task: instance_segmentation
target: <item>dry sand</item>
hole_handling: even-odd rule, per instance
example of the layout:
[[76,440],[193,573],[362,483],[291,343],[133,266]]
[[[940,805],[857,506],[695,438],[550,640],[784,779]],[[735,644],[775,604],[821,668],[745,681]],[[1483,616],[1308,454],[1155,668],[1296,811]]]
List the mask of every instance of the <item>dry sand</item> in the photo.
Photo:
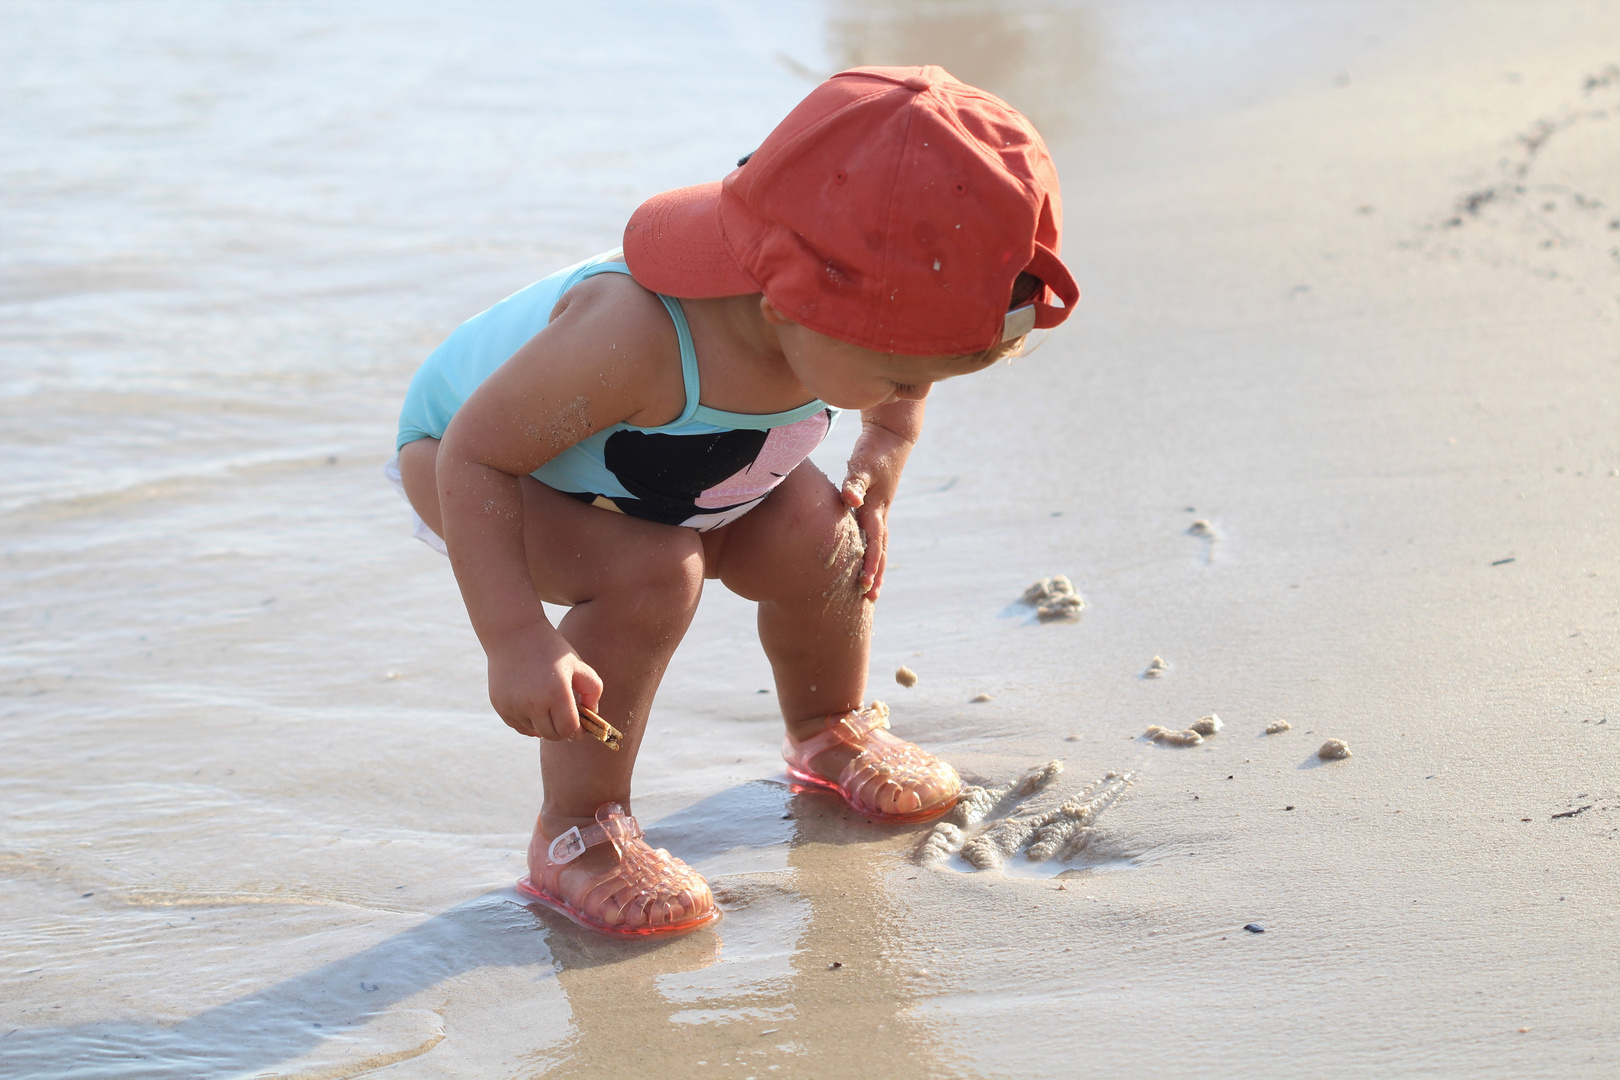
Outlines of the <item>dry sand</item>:
[[[6,618],[0,681],[0,1073],[34,1076],[702,1076],[1603,1076],[1620,1062],[1612,1004],[1620,987],[1620,316],[1620,24],[1611,5],[854,5],[707,8],[701,27],[558,8],[545,26],[471,30],[443,12],[251,7],[259,23],[214,21],[207,6],[66,23],[23,4],[1,66],[19,123],[4,145],[7,475],[0,527]],[[1077,860],[914,861],[928,827],[884,828],[784,784],[750,607],[714,588],[674,662],[642,754],[636,810],[656,840],[705,870],[728,914],[718,928],[665,946],[601,941],[522,904],[511,888],[539,792],[534,750],[486,712],[480,659],[442,559],[409,539],[403,509],[378,480],[398,393],[419,355],[458,319],[532,274],[606,246],[628,206],[660,186],[710,177],[808,85],[792,72],[930,58],[1005,95],[1044,125],[1065,176],[1067,253],[1084,290],[1081,310],[1032,357],[937,390],[898,505],[873,667],[928,671],[892,722],[993,789],[1061,752],[1068,768],[1038,795],[1062,801],[1098,777],[1130,775],[1131,789],[1085,819],[1089,840]],[[1040,627],[1010,597],[1054,567],[1085,585],[1083,622]],[[601,93],[513,118],[507,103],[545,97],[547,63]],[[1138,737],[1218,710],[1223,733],[1175,753]],[[716,102],[690,140],[672,141],[681,102]],[[585,119],[530,145],[519,133],[573,108]],[[1175,678],[1143,680],[1142,656],[1174,656]],[[1315,750],[1332,737],[1356,752],[1329,764]]]

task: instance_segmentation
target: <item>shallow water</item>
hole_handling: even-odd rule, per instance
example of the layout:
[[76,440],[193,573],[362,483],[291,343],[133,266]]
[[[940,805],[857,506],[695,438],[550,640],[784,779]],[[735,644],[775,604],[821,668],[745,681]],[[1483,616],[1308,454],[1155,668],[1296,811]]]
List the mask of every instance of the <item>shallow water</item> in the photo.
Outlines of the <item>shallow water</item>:
[[[1404,1039],[1448,1047],[1437,1026],[1422,1028],[1335,948],[1352,936],[1387,972],[1448,964],[1450,915],[1421,920],[1403,892],[1431,877],[1421,864],[1363,884],[1356,859],[1387,845],[1355,831],[1360,787],[1338,766],[1308,771],[1307,740],[1251,739],[1248,730],[1288,711],[1307,735],[1348,693],[1370,719],[1349,733],[1359,769],[1465,770],[1442,725],[1399,752],[1374,723],[1423,712],[1423,688],[1384,674],[1380,613],[1365,600],[1365,581],[1428,611],[1419,576],[1375,562],[1372,541],[1404,543],[1409,523],[1432,575],[1460,542],[1439,513],[1382,507],[1392,484],[1456,481],[1403,439],[1377,380],[1410,372],[1398,317],[1371,329],[1291,303],[1300,273],[1333,285],[1333,271],[1291,255],[1252,261],[1249,292],[1197,288],[1200,265],[1218,266],[1223,242],[1266,224],[1249,176],[1210,145],[1209,117],[1256,117],[1292,94],[1318,93],[1351,64],[1394,65],[1407,39],[1422,43],[1445,21],[1416,10],[1355,5],[1121,3],[5,3],[0,37],[0,1071],[27,1076],[350,1076],[385,1067],[401,1075],[1070,1075],[1076,1015],[1092,1060],[1123,1073],[1288,1074],[1289,1063],[1339,1060],[1312,1020],[1349,986],[1367,1007],[1353,1059],[1370,1076],[1398,1065]],[[818,794],[793,793],[782,776],[771,685],[750,610],[715,587],[660,697],[637,777],[637,812],[653,837],[710,875],[727,917],[712,931],[658,946],[602,942],[524,904],[512,889],[539,794],[535,750],[488,712],[482,662],[443,559],[410,539],[404,506],[381,479],[399,399],[417,361],[461,319],[558,266],[614,245],[627,213],[646,195],[719,176],[820,77],[854,63],[930,60],[1028,110],[1046,131],[1068,179],[1069,251],[1097,314],[980,383],[941,387],[897,509],[891,585],[879,616],[874,693],[896,703],[896,727],[942,749],[967,770],[1002,778],[1061,753],[1085,777],[1146,770],[1094,862],[939,874],[911,862],[923,830],[868,825]],[[1456,677],[1456,696],[1583,709],[1599,694],[1543,658],[1520,664],[1545,678],[1496,690],[1490,663]],[[1490,1042],[1520,1022],[1489,1013],[1476,1065],[1587,1061],[1602,1028],[1580,1011],[1557,1050]],[[1061,570],[1073,576],[1092,605],[1079,626],[1038,626],[1012,604],[1029,580]],[[1577,915],[1539,911],[1551,939],[1513,943],[1500,963],[1581,963]],[[1202,749],[1166,750],[1134,741],[1145,725],[1220,710],[1230,729]],[[1156,1048],[1110,1034],[1197,1000],[1223,1033],[1164,1035]],[[1439,662],[1485,618],[1424,625],[1398,643]],[[1448,869],[1473,900],[1526,904],[1530,891],[1497,894],[1489,857]],[[1130,263],[1165,217],[1188,225],[1186,258]],[[1335,807],[1328,839],[1276,818],[1271,801]],[[1427,989],[1463,1023],[1488,1011],[1465,978]],[[1524,428],[1491,429],[1492,469],[1539,443]],[[1584,849],[1552,847],[1589,894],[1605,876]],[[1596,530],[1557,530],[1569,559],[1604,550]],[[1221,530],[1211,548],[1181,535],[1196,504]],[[1193,181],[1167,181],[1180,157],[1231,201],[1203,200]],[[1285,925],[1262,942],[1226,943],[1227,924]],[[1571,413],[1587,445],[1612,428],[1606,412]],[[1558,1021],[1551,990],[1501,995]],[[1133,204],[1138,172],[1179,200]],[[886,673],[907,662],[923,677],[916,691],[888,686]],[[816,458],[830,472],[854,436],[852,423]],[[1162,651],[1173,670],[1155,685],[1135,676]],[[1596,622],[1609,594],[1568,593]],[[1436,834],[1398,834],[1407,851],[1433,851]],[[1211,791],[1236,772],[1253,802]],[[1278,403],[1314,402],[1310,420],[1284,419]],[[1584,357],[1609,327],[1567,344]],[[1566,498],[1544,520],[1578,520]],[[1333,350],[1355,335],[1369,359]]]

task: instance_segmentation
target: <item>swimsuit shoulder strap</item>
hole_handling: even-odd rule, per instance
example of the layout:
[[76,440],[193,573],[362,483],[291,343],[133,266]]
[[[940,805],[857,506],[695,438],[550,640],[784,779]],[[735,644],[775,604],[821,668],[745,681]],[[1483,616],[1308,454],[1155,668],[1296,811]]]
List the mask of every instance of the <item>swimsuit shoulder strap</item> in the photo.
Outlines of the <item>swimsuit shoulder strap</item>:
[[[700,404],[701,387],[695,350],[688,322],[678,298],[655,292],[668,311],[676,330],[680,349],[686,402],[681,414],[674,420],[657,428],[664,431],[686,424],[694,420],[717,427],[740,429],[766,430],[799,422],[824,410],[836,417],[837,411],[818,399],[787,411],[769,414],[742,414],[713,409]],[[615,250],[586,265],[566,285],[566,289],[589,277],[602,273],[630,274],[628,267],[620,260],[622,253]]]
[[[660,293],[655,293],[669,313],[676,331],[679,345],[686,402],[680,416],[662,427],[670,427],[689,422],[700,407],[700,384],[696,354],[689,326],[679,299]],[[622,261],[601,261],[588,265],[570,285],[601,273],[621,273],[628,276],[631,272]],[[617,259],[620,253],[614,252],[605,258]]]

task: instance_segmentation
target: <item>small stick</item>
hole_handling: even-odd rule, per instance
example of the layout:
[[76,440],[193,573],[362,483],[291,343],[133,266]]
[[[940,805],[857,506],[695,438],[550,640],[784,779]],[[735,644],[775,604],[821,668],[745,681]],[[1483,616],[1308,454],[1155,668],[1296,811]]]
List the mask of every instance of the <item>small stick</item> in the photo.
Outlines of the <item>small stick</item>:
[[578,710],[580,716],[582,729],[589,735],[605,744],[610,750],[617,751],[621,748],[622,733],[592,710],[580,704]]

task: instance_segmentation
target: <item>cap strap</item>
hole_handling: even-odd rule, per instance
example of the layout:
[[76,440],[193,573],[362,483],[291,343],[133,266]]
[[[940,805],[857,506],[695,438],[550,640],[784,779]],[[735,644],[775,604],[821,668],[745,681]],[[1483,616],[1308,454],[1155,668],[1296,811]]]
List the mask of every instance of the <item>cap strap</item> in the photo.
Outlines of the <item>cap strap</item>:
[[1036,327],[1037,315],[1036,304],[1030,303],[1008,312],[1005,318],[1000,341],[1004,343],[1018,339],[1028,334]]
[[[1045,287],[1038,292],[1034,303],[1035,317],[1032,328],[1051,328],[1063,322],[1073,309],[1080,296],[1079,287],[1055,252],[1043,245],[1036,244],[1034,255],[1024,271],[1042,280]],[[1056,298],[1060,305],[1050,303],[1048,298]],[[1009,320],[1018,312],[1009,313]]]

